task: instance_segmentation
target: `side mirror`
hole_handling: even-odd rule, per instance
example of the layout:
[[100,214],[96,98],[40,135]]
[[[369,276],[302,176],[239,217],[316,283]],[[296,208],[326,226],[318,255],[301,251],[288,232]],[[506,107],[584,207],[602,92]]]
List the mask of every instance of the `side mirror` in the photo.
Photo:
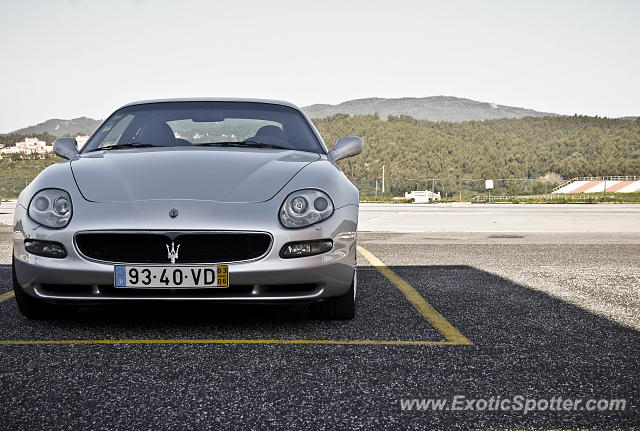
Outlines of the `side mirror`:
[[357,136],[346,136],[338,139],[333,149],[329,151],[328,156],[330,160],[335,161],[346,158],[354,156],[360,154],[363,150],[364,146],[364,142],[362,138]]
[[54,153],[63,158],[70,160],[76,159],[78,155],[77,142],[75,138],[67,137],[60,137],[56,138],[53,144],[53,149]]

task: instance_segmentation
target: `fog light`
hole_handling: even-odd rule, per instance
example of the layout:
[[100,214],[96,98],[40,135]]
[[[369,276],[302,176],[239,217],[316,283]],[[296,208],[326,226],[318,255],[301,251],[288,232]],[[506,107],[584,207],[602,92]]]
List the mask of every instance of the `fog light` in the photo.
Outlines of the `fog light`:
[[288,243],[281,249],[280,256],[283,258],[291,258],[311,256],[327,252],[331,250],[333,246],[333,240],[314,240],[312,241],[305,241]]
[[27,239],[25,242],[25,250],[28,252],[39,256],[55,258],[65,258],[67,254],[66,250],[63,245],[57,242],[38,240]]

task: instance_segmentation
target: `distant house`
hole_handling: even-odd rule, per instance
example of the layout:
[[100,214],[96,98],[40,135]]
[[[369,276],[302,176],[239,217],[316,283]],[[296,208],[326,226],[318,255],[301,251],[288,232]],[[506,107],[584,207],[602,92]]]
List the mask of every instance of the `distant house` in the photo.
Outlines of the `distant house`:
[[14,146],[12,146],[0,149],[0,153],[5,154],[45,154],[53,151],[52,145],[47,145],[45,141],[42,141],[36,138],[30,138],[26,137],[24,141],[16,142]]
[[80,148],[88,141],[89,137],[89,135],[78,135],[74,138],[76,139],[78,149],[82,149]]
[[414,203],[425,203],[431,201],[436,201],[441,199],[441,195],[438,193],[434,193],[428,190],[422,191],[413,191],[405,193],[405,199],[414,199]]

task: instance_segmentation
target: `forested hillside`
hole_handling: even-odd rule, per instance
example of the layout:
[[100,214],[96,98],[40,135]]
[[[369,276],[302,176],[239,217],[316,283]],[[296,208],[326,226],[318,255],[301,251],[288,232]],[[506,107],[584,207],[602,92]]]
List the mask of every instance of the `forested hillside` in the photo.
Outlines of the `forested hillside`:
[[[430,188],[447,196],[461,194],[468,197],[484,191],[484,181],[459,181],[466,179],[489,179],[538,178],[552,172],[567,179],[579,176],[591,176],[640,175],[640,120],[623,120],[581,116],[565,117],[551,117],[458,122],[443,122],[419,121],[407,116],[392,116],[383,121],[376,115],[354,116],[339,114],[313,121],[330,148],[339,136],[358,135],[365,139],[364,154],[340,162],[344,171],[360,189],[362,196],[372,196],[375,192],[375,179],[381,180],[383,163],[387,180],[387,194],[399,195],[409,190]],[[0,194],[13,197],[44,167],[61,159],[51,154],[44,160],[22,159],[21,155],[12,155],[0,160]],[[544,192],[544,182],[498,181],[494,192],[513,195]],[[0,138],[0,144],[10,145],[23,139],[24,135],[11,135]],[[398,178],[424,179],[439,178],[443,181],[427,182],[393,180]],[[40,138],[51,143],[55,137],[44,134]],[[551,174],[552,187],[557,184],[558,176]]]
[[536,178],[553,171],[565,178],[580,176],[640,175],[640,120],[634,121],[583,116],[551,117],[456,122],[443,122],[419,121],[407,116],[390,116],[386,122],[376,115],[354,116],[338,114],[327,118],[313,120],[328,146],[332,147],[338,137],[348,135],[359,135],[365,139],[365,150],[360,156],[341,162],[345,173],[352,178],[380,178],[383,163],[388,177],[408,178]]

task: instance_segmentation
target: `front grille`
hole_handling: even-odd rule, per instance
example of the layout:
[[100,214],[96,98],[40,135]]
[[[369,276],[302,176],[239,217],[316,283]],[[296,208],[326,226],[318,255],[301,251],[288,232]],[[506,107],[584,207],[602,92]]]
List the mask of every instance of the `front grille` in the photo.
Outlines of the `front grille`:
[[152,232],[136,233],[121,232],[117,233],[109,232],[89,232],[77,234],[75,240],[79,251],[86,257],[101,261],[127,263],[170,263],[167,247],[172,248],[172,242],[175,248],[179,247],[175,264],[232,262],[255,259],[263,255],[268,251],[271,244],[271,236],[266,233],[235,232],[231,233],[213,232],[199,233],[156,233]]

